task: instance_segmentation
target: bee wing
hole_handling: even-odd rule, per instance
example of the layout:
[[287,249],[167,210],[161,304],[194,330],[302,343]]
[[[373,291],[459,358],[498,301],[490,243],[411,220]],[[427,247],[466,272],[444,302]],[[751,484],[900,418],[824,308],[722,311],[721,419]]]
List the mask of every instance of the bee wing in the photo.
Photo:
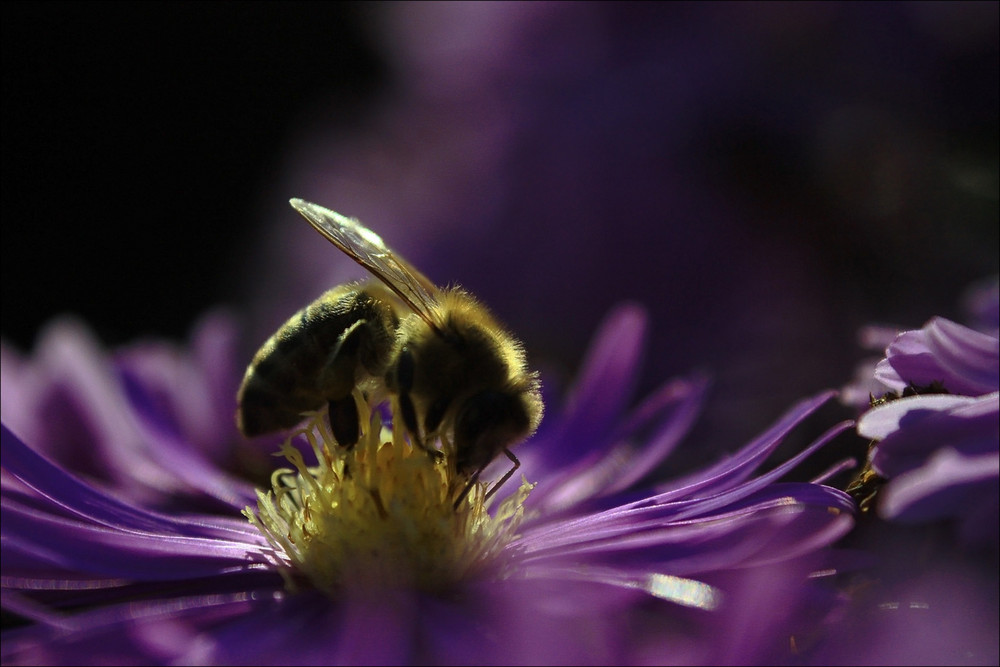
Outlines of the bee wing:
[[359,222],[318,205],[298,198],[292,198],[290,203],[314,228],[345,253],[376,276],[397,294],[400,299],[434,328],[439,328],[434,314],[439,303],[437,286],[412,265],[392,252],[385,244],[380,236]]

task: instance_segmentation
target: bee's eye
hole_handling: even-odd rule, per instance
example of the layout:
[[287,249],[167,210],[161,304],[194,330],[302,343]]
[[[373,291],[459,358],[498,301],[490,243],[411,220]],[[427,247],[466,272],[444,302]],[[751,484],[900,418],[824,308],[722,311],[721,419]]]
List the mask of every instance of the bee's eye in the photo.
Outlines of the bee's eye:
[[529,421],[522,404],[516,397],[506,393],[495,391],[483,391],[465,400],[456,418],[455,433],[457,456],[457,467],[460,472],[469,472],[483,467],[491,461],[498,452],[527,431]]

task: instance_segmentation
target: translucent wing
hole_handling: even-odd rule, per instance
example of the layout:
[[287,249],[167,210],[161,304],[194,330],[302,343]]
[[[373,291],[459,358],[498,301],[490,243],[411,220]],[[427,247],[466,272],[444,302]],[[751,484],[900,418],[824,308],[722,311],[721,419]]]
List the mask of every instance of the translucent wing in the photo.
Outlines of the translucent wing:
[[439,300],[437,296],[439,289],[425,276],[408,262],[393,253],[379,236],[359,222],[318,205],[301,199],[293,198],[290,203],[313,227],[345,253],[376,276],[390,288],[415,312],[434,328],[438,328],[435,315]]

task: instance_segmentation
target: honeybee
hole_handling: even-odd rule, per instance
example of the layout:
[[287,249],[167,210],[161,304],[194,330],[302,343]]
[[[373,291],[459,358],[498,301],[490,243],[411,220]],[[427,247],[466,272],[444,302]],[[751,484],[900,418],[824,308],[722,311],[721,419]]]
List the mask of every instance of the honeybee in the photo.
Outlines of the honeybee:
[[458,474],[468,481],[455,503],[456,507],[489,464],[503,451],[514,465],[488,492],[489,498],[521,465],[509,448],[535,432],[543,413],[538,374],[528,369],[522,345],[472,295],[458,287],[439,288],[406,260],[391,251],[378,235],[355,220],[299,198],[289,202],[322,235],[379,279],[336,286],[293,315],[258,351],[248,367],[238,393],[237,425],[247,438],[294,427],[303,420],[303,413],[327,407],[333,434],[341,446],[352,448],[359,439],[360,418],[353,393],[356,388],[375,398],[386,396],[392,398],[412,443],[438,458],[442,454],[429,444],[438,439],[449,449]]

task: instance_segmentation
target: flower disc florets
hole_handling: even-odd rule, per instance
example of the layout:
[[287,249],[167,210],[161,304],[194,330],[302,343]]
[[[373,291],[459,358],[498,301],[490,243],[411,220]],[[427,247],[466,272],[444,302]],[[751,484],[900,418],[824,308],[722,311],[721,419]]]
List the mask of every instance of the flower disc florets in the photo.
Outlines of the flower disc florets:
[[[347,586],[410,588],[433,592],[447,591],[459,581],[476,576],[507,576],[500,553],[515,535],[524,515],[523,502],[533,486],[525,481],[491,516],[484,502],[485,486],[478,482],[456,506],[455,501],[468,482],[456,473],[447,446],[440,460],[408,442],[401,429],[384,428],[379,412],[357,395],[360,412],[370,416],[357,445],[350,449],[338,445],[320,411],[309,416],[306,425],[286,439],[280,452],[294,468],[277,469],[272,476],[272,490],[258,493],[258,513],[246,508],[244,513],[281,555],[290,587],[300,574],[316,587],[332,594]],[[312,448],[319,463],[309,467],[291,440],[302,435]]]

